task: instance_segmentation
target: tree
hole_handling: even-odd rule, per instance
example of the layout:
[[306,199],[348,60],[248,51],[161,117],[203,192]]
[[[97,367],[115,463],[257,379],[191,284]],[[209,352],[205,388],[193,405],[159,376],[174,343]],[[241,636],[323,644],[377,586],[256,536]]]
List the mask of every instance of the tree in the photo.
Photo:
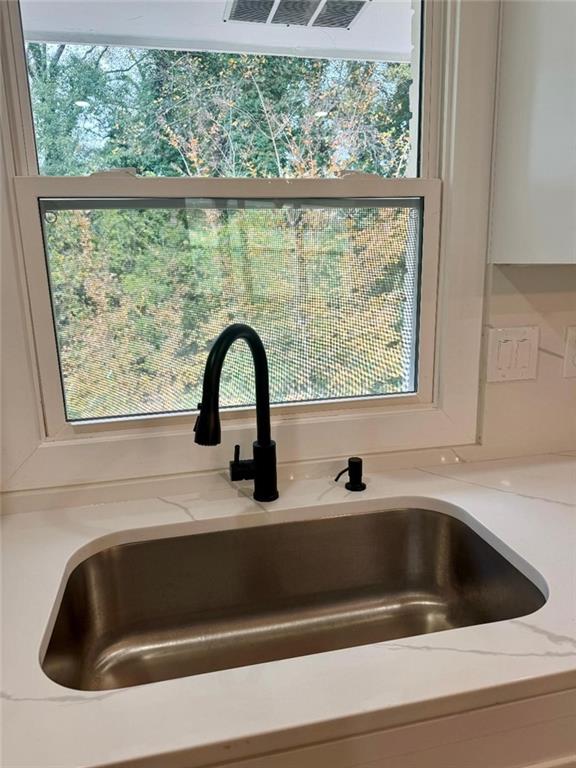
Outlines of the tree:
[[200,53],[176,58],[169,52],[164,52],[167,58],[158,115],[168,140],[179,152],[184,172],[193,175],[226,176],[333,176],[346,170],[356,170],[388,176],[401,175],[407,162],[406,151],[410,116],[408,94],[410,82],[409,66],[374,62]]

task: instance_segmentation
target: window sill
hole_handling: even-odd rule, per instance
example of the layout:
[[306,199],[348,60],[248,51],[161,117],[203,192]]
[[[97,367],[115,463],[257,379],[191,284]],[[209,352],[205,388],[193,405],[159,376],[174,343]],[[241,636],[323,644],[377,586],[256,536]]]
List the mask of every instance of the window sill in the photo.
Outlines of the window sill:
[[[238,442],[246,453],[255,437],[255,424],[252,418],[224,423],[222,429],[222,443],[212,449],[194,445],[192,425],[172,429],[162,426],[121,433],[76,435],[73,439],[44,440],[32,454],[5,483],[5,491],[46,488],[65,485],[114,482],[141,477],[146,478],[194,472],[199,473],[226,467],[233,454],[233,447]],[[378,413],[371,409],[361,411],[273,418],[273,436],[277,443],[278,461],[284,463],[335,459],[356,453],[361,455],[474,443],[476,436],[476,409],[472,408],[468,418],[460,418],[439,408],[422,405],[382,410]]]

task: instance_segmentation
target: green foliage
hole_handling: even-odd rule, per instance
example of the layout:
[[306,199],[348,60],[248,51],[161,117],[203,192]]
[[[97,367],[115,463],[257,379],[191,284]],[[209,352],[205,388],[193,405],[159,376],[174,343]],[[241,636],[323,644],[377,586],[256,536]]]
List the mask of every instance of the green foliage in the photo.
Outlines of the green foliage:
[[42,173],[49,175],[82,174],[113,167],[134,167],[143,175],[269,176],[332,176],[347,169],[393,176],[403,175],[408,151],[410,68],[408,64],[256,55],[28,43],[27,52],[34,115]]
[[[408,209],[382,208],[350,209],[339,208],[218,210],[214,209],[113,209],[71,210],[45,213],[45,226],[61,356],[66,382],[68,415],[76,419],[193,408],[200,399],[203,369],[208,348],[221,330],[231,322],[247,322],[260,333],[269,352],[272,396],[276,402],[362,396],[403,390],[405,366],[411,343],[402,325],[411,297],[404,287],[415,279],[416,255],[405,251],[411,215]],[[223,404],[248,404],[254,399],[250,354],[241,346],[234,349],[222,375]],[[385,289],[379,288],[385,275]]]

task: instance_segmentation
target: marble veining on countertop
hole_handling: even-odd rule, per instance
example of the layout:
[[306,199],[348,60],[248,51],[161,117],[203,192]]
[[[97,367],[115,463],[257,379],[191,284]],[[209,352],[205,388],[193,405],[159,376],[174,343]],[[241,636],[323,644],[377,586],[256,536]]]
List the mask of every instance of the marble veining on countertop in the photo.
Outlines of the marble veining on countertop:
[[[258,504],[249,497],[249,485],[234,486],[221,476],[191,482],[187,493],[159,498],[8,515],[3,520],[2,682],[3,764],[7,768],[54,765],[60,768],[113,765],[161,754],[160,765],[201,766],[352,734],[565,689],[576,685],[576,557],[576,455],[547,456],[469,464],[457,463],[367,474],[367,492],[354,495],[328,477],[281,482],[281,498],[272,504]],[[392,508],[398,505],[428,507],[466,520],[549,595],[547,603],[531,616],[235,669],[111,691],[85,692],[63,688],[44,675],[40,663],[55,605],[69,571],[88,555],[117,542]]]

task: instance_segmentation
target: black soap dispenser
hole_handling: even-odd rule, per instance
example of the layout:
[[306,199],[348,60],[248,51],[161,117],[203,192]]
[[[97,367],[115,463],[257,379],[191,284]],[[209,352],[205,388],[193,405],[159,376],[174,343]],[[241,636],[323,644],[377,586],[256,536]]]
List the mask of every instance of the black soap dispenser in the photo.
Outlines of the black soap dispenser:
[[366,490],[366,484],[362,481],[363,467],[363,460],[359,457],[350,457],[348,460],[348,466],[336,475],[335,481],[337,482],[344,473],[348,472],[349,478],[344,487],[349,491],[358,492]]

